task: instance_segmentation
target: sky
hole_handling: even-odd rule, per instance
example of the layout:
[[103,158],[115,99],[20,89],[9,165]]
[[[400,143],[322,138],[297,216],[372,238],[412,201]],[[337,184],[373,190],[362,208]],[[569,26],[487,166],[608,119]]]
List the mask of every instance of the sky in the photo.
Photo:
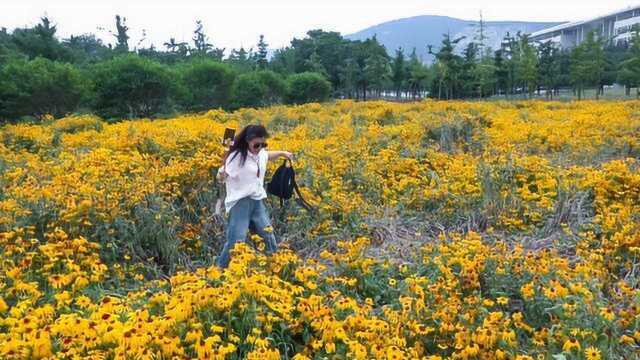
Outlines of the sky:
[[[71,34],[94,33],[108,43],[115,43],[108,30],[115,30],[115,14],[126,16],[130,37],[130,46],[149,47],[152,43],[159,47],[173,36],[178,41],[191,41],[196,20],[201,20],[211,43],[222,48],[254,47],[260,34],[264,34],[270,48],[277,48],[288,45],[293,37],[302,38],[309,29],[320,29],[348,34],[387,21],[421,15],[443,15],[465,19],[478,19],[481,11],[485,20],[558,21],[576,21],[635,5],[640,5],[640,1],[608,0],[538,0],[532,1],[510,0],[265,0],[101,0],[0,0],[0,28],[5,27],[11,30],[15,28],[35,25],[45,14],[57,24],[60,37],[65,38]],[[146,39],[141,42],[143,30],[146,30]]]

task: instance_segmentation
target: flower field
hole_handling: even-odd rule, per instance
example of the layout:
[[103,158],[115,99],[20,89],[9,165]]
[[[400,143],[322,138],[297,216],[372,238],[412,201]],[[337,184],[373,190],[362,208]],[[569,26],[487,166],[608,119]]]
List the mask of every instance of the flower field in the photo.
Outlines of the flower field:
[[[403,103],[338,101],[334,103],[209,112],[167,119],[106,122],[94,116],[75,116],[33,124],[4,125],[0,130],[0,359],[463,359],[640,359],[640,102],[435,102]],[[224,219],[213,212],[220,189],[213,178],[223,152],[220,141],[226,127],[239,127],[260,122],[270,130],[269,148],[295,152],[298,181],[307,200],[319,210],[312,215],[293,203],[283,210],[272,198],[271,211],[281,250],[269,259],[260,254],[261,238],[236,246],[230,267],[223,272],[211,264],[223,241]]]

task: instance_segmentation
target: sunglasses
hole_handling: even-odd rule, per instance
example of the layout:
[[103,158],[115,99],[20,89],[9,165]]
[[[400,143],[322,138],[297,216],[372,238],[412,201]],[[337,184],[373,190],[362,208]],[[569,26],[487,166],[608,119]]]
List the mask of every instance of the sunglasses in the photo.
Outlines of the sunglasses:
[[261,148],[265,148],[267,147],[267,143],[265,142],[263,143],[254,143],[252,146],[253,149],[256,150]]

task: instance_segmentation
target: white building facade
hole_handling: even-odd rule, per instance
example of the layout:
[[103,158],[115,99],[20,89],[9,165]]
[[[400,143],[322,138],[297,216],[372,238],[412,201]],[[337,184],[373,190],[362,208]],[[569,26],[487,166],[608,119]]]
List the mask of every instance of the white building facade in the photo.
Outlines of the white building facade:
[[633,26],[640,26],[640,5],[639,5],[582,21],[567,23],[539,31],[530,34],[530,39],[535,42],[544,42],[551,41],[563,49],[570,49],[584,42],[588,34],[593,31],[599,37],[603,37],[606,42],[614,44],[618,44],[629,41],[633,34]]

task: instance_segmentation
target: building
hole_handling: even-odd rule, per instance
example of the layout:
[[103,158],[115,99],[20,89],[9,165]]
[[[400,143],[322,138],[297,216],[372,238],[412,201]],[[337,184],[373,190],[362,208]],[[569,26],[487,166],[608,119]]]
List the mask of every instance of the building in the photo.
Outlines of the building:
[[530,39],[535,42],[542,42],[551,41],[563,49],[570,49],[582,43],[586,38],[589,32],[595,32],[597,36],[603,36],[606,41],[615,44],[626,42],[632,37],[632,27],[637,24],[640,24],[640,5],[628,8],[582,21],[566,23],[538,31],[530,34]]

